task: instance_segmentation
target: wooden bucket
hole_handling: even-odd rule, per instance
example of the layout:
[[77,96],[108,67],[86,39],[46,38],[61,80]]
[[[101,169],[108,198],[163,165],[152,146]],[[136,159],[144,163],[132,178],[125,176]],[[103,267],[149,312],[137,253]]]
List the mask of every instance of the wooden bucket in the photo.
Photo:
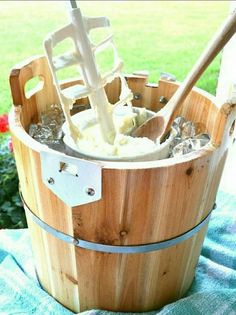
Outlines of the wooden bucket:
[[[45,110],[48,105],[58,102],[45,57],[35,57],[13,68],[10,77],[11,90],[14,104],[9,117],[17,166],[22,194],[24,200],[38,277],[44,289],[65,306],[76,313],[89,309],[103,309],[115,311],[139,312],[156,309],[181,297],[187,292],[193,280],[208,222],[209,216],[213,207],[226,156],[236,112],[233,103],[225,103],[221,107],[217,106],[215,97],[199,89],[194,89],[186,100],[180,112],[188,119],[205,124],[212,138],[211,143],[201,150],[180,157],[148,162],[118,162],[92,161],[69,157],[46,147],[31,138],[27,133],[30,123],[37,122],[39,113]],[[144,106],[152,110],[158,110],[164,105],[159,101],[164,98],[169,99],[178,86],[176,82],[160,81],[158,85],[148,84],[145,76],[131,75],[126,78],[135,96],[133,106]],[[25,84],[36,75],[44,82],[26,98]],[[117,80],[106,87],[111,102],[115,102],[118,98],[120,86]],[[78,177],[59,171],[61,163],[75,163],[78,168]],[[88,99],[78,101],[79,105],[86,107]],[[76,81],[64,82],[64,86],[74,85]]]

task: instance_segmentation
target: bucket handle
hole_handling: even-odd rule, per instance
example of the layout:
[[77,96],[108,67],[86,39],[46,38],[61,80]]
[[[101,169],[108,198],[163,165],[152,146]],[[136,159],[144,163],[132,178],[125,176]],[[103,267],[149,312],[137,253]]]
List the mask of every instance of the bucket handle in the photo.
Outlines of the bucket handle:
[[[22,106],[31,105],[36,102],[35,98],[36,94],[41,95],[43,100],[49,103],[55,101],[55,94],[53,82],[51,74],[49,70],[47,62],[46,57],[42,55],[43,56],[34,56],[25,60],[17,65],[11,70],[9,79],[10,83],[11,92],[14,106]],[[42,82],[41,87],[31,90],[31,94],[28,98],[25,91],[26,82],[38,76]]]
[[232,136],[234,132],[236,116],[236,100],[235,98],[231,98],[231,99],[227,101],[219,108],[217,113],[216,114],[215,122],[211,136],[211,142],[215,148],[220,146],[222,142],[226,144],[231,137],[232,139]]

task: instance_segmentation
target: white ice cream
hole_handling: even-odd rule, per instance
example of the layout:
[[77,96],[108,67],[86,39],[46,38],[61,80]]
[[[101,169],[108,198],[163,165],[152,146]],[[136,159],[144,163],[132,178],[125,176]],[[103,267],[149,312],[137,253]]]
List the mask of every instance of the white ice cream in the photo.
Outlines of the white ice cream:
[[[144,122],[147,118],[151,117],[154,113],[146,110],[145,108],[133,109],[125,106],[115,109],[113,115],[113,119],[116,131],[116,135],[114,144],[110,144],[104,141],[100,131],[100,129],[95,117],[93,110],[87,110],[74,115],[72,118],[73,124],[77,126],[82,134],[82,138],[77,139],[76,143],[73,142],[66,128],[64,126],[64,131],[66,135],[64,138],[65,143],[74,150],[86,155],[101,158],[121,159],[126,158],[134,158],[154,153],[160,148],[164,149],[164,146],[156,143],[148,138],[135,138],[130,136],[130,133],[138,126]],[[168,147],[164,154],[166,155],[168,151]],[[161,158],[165,157],[162,153]]]

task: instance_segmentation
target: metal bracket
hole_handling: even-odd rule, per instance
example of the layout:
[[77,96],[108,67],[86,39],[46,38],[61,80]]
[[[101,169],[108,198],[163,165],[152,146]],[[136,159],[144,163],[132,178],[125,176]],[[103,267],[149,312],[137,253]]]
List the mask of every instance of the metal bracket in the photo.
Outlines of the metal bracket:
[[88,161],[59,154],[49,151],[41,151],[40,153],[42,174],[42,179],[44,184],[58,197],[69,206],[73,207],[74,206],[90,203],[101,199],[102,195],[102,176],[101,165]]

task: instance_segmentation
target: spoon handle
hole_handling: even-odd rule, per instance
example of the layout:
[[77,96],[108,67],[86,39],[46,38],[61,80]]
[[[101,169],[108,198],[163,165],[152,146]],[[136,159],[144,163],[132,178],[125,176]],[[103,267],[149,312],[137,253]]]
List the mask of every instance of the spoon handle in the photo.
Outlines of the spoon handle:
[[162,115],[164,115],[171,118],[168,124],[168,128],[172,123],[172,116],[174,120],[175,115],[174,115],[192,88],[205,70],[208,66],[234,34],[236,31],[236,10],[234,10],[229,16],[223,25],[218,31],[200,57],[197,61],[188,75],[182,84],[172,97],[165,107],[160,111]]

